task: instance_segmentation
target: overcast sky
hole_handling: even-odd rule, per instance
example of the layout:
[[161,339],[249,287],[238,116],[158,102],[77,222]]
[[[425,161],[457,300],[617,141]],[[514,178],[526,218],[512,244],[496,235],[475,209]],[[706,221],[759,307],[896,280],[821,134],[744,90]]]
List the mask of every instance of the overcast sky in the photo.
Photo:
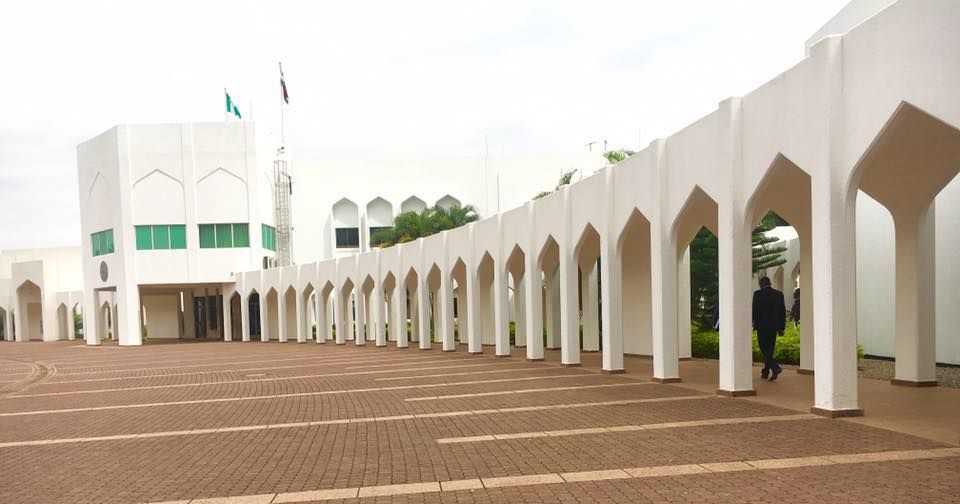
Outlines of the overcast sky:
[[724,97],[744,94],[798,62],[804,55],[803,41],[845,4],[847,0],[493,1],[263,1],[5,1],[0,16],[0,249],[69,245],[80,243],[75,145],[119,123],[222,121],[224,107],[223,88],[227,87],[244,115],[268,130],[279,130],[278,61],[283,61],[291,102],[286,115],[286,140],[294,158],[311,159],[346,157],[382,159],[482,155],[486,136],[491,154],[567,153],[585,150],[586,142],[607,140],[611,148],[637,148],[655,138],[665,136],[713,110]]

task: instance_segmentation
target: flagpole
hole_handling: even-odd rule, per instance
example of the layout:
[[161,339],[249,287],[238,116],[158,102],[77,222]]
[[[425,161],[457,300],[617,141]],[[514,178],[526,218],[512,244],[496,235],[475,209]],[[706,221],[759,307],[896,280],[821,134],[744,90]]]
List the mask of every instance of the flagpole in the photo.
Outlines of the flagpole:
[[[224,121],[225,123],[228,122],[228,116],[229,112],[225,109],[227,108],[225,106],[224,113]],[[225,99],[228,95],[226,88],[224,88]]]
[[[280,101],[279,101],[281,120],[281,147],[285,147],[285,130],[284,107],[284,102],[283,89],[281,85]],[[283,77],[282,68],[282,62],[278,62],[279,67],[282,81]]]

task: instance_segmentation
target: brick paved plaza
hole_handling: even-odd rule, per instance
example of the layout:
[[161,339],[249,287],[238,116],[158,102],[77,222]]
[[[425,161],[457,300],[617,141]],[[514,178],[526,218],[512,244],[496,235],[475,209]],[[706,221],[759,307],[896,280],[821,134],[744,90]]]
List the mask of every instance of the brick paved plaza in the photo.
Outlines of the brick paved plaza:
[[197,343],[91,347],[66,343],[0,344],[0,502],[125,503],[160,502],[198,503],[370,502],[960,502],[960,449],[940,442],[842,420],[831,420],[750,400],[723,398],[684,386],[653,384],[643,374],[603,375],[588,369],[564,368],[550,362],[405,349],[286,343]]

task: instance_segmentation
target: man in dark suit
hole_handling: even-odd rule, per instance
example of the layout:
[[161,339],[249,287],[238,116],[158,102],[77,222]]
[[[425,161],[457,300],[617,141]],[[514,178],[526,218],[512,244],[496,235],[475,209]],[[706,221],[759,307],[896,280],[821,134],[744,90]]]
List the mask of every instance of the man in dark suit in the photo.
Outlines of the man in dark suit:
[[757,331],[759,348],[764,358],[764,367],[760,376],[766,380],[769,374],[771,382],[776,380],[782,369],[774,359],[774,351],[777,335],[783,335],[785,327],[786,311],[783,293],[772,288],[770,279],[766,276],[759,279],[760,289],[753,293],[752,311],[753,315],[753,327]]

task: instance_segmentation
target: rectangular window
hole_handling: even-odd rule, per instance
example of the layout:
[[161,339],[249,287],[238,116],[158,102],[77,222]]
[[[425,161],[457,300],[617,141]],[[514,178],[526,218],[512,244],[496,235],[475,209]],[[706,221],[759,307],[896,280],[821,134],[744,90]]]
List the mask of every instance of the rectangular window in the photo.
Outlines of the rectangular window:
[[216,224],[216,240],[217,248],[233,248],[232,229],[232,224]]
[[186,236],[185,225],[143,225],[139,226],[135,226],[136,242],[136,246],[137,250],[155,250],[178,249],[186,249]]
[[186,249],[186,234],[185,225],[170,225],[170,249]]
[[156,250],[164,250],[170,248],[169,230],[169,226],[158,225],[156,226],[152,226],[153,236],[153,248]]
[[211,224],[199,224],[200,248],[216,248],[216,244],[215,225]]
[[236,248],[249,247],[249,235],[247,223],[219,223],[215,224],[199,224],[200,244],[200,248]]
[[232,224],[233,238],[233,247],[249,247],[249,235],[248,224],[245,223],[241,224]]
[[276,244],[276,229],[273,227],[262,223],[262,244],[263,248],[274,251],[277,249]]
[[359,228],[352,227],[350,228],[335,228],[336,238],[336,248],[359,248]]
[[111,228],[91,235],[92,252],[93,256],[98,256],[112,253],[115,251],[114,248],[113,232]]

